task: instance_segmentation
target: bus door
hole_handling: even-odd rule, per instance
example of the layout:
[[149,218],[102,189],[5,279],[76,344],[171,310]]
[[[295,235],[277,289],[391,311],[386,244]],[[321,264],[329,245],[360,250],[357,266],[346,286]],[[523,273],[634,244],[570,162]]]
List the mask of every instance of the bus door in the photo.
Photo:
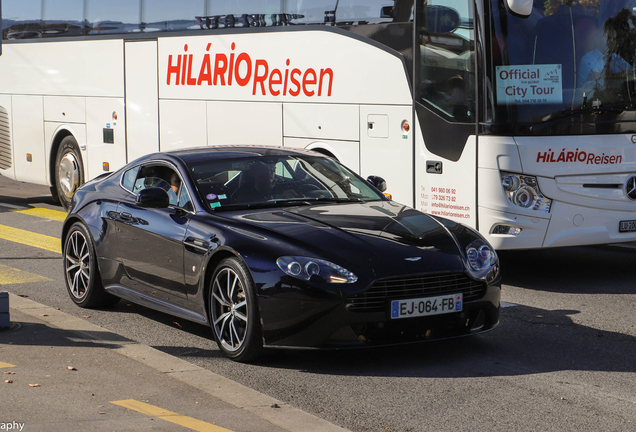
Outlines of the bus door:
[[419,47],[419,71],[416,75],[415,84],[416,146],[415,207],[430,214],[446,217],[476,228],[477,224],[477,130],[475,56],[474,6],[472,0],[433,0],[426,2],[419,0],[417,4],[416,53]]
[[159,151],[158,94],[158,76],[157,41],[125,41],[125,72],[126,76],[125,93],[126,102],[127,160],[130,162],[143,155]]

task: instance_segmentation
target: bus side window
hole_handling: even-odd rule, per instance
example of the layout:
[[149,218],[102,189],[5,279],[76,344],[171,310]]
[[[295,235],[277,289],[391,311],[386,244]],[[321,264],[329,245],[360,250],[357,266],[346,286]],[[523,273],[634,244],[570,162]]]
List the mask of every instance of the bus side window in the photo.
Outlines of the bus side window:
[[100,34],[114,34],[129,33],[135,31],[139,31],[141,27],[140,6],[140,0],[128,0],[124,1],[120,0],[115,1],[111,0],[86,0],[86,7],[85,11],[86,21],[86,33],[91,35]]
[[144,31],[148,32],[161,31],[168,31],[189,30],[201,28],[197,24],[195,17],[205,15],[204,0],[164,0],[160,2],[156,0],[142,0],[142,21],[146,23]]
[[363,1],[359,0],[340,0],[338,3],[338,7],[336,15],[336,22],[368,23],[393,22],[393,18],[385,17],[382,19],[382,13],[383,7],[385,7],[391,3],[384,0],[367,0]]
[[84,35],[83,4],[83,0],[43,0],[43,14],[42,18],[43,28],[43,37],[51,37],[80,36]]
[[243,14],[247,14],[251,15],[256,14],[277,14],[282,13],[281,4],[280,0],[228,0],[221,2],[208,0],[208,6],[207,10],[210,15],[233,15],[237,17]]
[[2,3],[2,38],[8,40],[38,38],[42,37],[42,7],[40,1],[32,1],[16,0],[10,1],[4,0]]

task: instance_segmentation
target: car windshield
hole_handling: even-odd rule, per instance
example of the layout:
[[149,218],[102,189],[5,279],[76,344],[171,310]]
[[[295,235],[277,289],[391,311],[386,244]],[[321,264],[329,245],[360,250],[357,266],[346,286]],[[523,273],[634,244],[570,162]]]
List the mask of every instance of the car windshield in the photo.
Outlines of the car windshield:
[[252,155],[244,157],[209,161],[190,165],[189,170],[201,197],[208,209],[219,210],[241,207],[299,205],[318,202],[342,202],[375,201],[383,200],[383,196],[368,184],[339,163],[329,158],[307,155],[285,155],[269,156]]
[[611,128],[618,122],[634,121],[636,67],[636,15],[636,0],[556,1],[535,1],[531,15],[526,18],[516,17],[506,11],[499,0],[491,0],[492,12],[489,73],[494,90],[495,121],[500,124],[523,123],[529,126],[529,131],[537,133],[544,129],[551,129],[555,134],[561,130],[553,127],[577,123],[581,130],[577,133],[593,133],[612,132]]

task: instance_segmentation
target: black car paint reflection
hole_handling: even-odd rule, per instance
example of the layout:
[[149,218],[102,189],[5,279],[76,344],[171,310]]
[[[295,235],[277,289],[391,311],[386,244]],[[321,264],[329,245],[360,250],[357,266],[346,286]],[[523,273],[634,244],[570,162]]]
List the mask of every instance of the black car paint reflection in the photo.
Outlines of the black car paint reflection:
[[[75,194],[63,233],[66,279],[72,301],[83,307],[105,306],[123,298],[176,316],[212,326],[222,351],[233,360],[247,361],[257,356],[263,347],[337,348],[405,343],[477,333],[497,326],[499,314],[500,284],[496,255],[478,233],[458,223],[424,214],[389,200],[368,183],[330,159],[309,152],[257,147],[216,147],[147,155],[111,175],[88,182]],[[461,293],[464,299],[462,311],[402,319],[390,319],[390,304],[393,300],[430,298]],[[262,162],[274,165],[268,172],[277,183],[265,198],[243,198],[254,194],[239,192],[242,177]],[[168,204],[168,193],[153,186],[173,171],[181,178],[176,204]],[[480,275],[471,266],[467,251],[470,244],[477,244],[485,255],[491,250],[489,265]],[[306,257],[309,261],[300,275],[276,264],[280,257]]]

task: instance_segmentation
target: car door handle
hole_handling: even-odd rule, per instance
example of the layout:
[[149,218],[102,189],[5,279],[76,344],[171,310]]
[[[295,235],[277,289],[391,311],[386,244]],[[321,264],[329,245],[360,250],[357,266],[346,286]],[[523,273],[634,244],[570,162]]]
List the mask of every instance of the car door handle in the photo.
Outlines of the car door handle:
[[120,220],[125,222],[129,222],[133,220],[132,214],[124,212],[120,214]]
[[187,249],[195,253],[204,254],[216,248],[218,240],[217,241],[216,236],[212,236],[209,241],[208,241],[190,236],[191,237],[186,238],[183,242]]

